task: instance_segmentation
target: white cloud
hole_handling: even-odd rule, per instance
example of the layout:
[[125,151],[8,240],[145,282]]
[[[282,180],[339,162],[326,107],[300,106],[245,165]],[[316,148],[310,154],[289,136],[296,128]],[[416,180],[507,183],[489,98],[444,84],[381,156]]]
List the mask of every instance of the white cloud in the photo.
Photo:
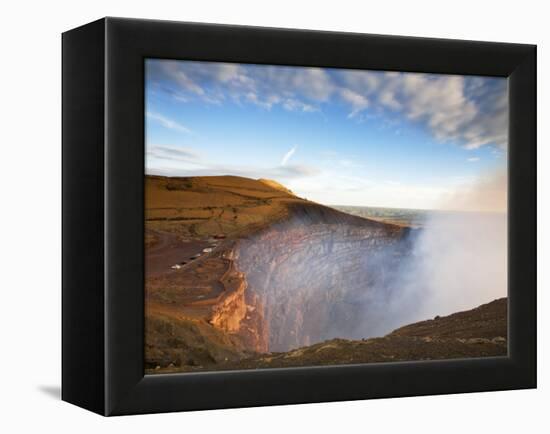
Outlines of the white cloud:
[[299,68],[276,66],[247,65],[211,62],[171,61],[150,60],[147,64],[147,73],[148,81],[154,84],[164,83],[162,89],[179,101],[184,102],[198,100],[211,104],[220,104],[224,99],[228,98],[237,103],[247,102],[268,110],[277,104],[287,110],[309,113],[320,111],[316,104],[328,100],[333,90],[333,85],[329,76],[322,68]]
[[333,84],[327,72],[320,68],[306,68],[297,73],[291,70],[293,75],[293,85],[297,93],[301,93],[311,100],[322,101],[327,101],[333,91]]
[[157,121],[161,125],[166,128],[175,130],[186,133],[191,133],[191,130],[182,124],[156,112],[147,111],[146,115],[150,119]]
[[403,90],[406,115],[411,119],[417,119],[426,123],[430,128],[438,140],[457,140],[464,134],[466,125],[478,114],[478,109],[473,102],[464,97],[464,77],[454,76],[449,77],[445,76],[432,77],[418,74],[408,74],[403,77]]
[[[507,144],[507,101],[506,82],[502,79],[493,79],[445,75],[366,71],[344,71],[339,74],[347,89],[368,99],[371,107],[380,110],[404,114],[409,120],[425,125],[437,140],[455,142],[468,149],[474,149],[490,144],[496,145],[504,149]],[[354,99],[345,98],[346,93],[341,92],[342,98],[348,101],[354,110]]]
[[316,176],[322,172],[315,167],[302,165],[290,165],[271,167],[250,167],[244,166],[222,165],[205,161],[192,161],[174,160],[166,159],[162,165],[154,161],[148,160],[146,174],[169,176],[213,176],[228,175],[239,176],[254,179],[264,178],[273,179],[283,183],[287,187],[294,180]]
[[385,89],[379,93],[379,100],[381,104],[393,110],[400,110],[402,107],[402,103],[399,102],[396,98],[396,97],[395,93],[388,89]]
[[199,154],[196,150],[190,147],[172,144],[153,144],[146,144],[146,174],[169,176],[206,176],[229,175],[240,176],[254,179],[263,178],[275,179],[286,184],[292,180],[317,176],[321,171],[317,168],[312,166],[296,164],[290,164],[290,159],[296,151],[297,147],[292,147],[284,156],[279,166],[252,167],[219,163]]
[[170,77],[184,89],[196,94],[200,95],[204,95],[204,90],[196,83],[189,77],[182,67],[181,63],[174,61],[166,60],[168,61],[160,62],[161,67],[169,77]]
[[284,108],[289,111],[293,111],[312,112],[318,111],[319,110],[315,107],[309,104],[303,103],[303,102],[296,99],[291,98],[287,99],[283,102],[283,108]]
[[200,157],[198,153],[194,150],[190,148],[173,145],[147,144],[147,157],[149,158],[164,159],[174,161],[185,161],[198,160]]
[[478,176],[455,185],[447,194],[440,199],[439,207],[443,209],[480,212],[506,212],[508,203],[508,178],[506,170],[503,167],[489,172],[485,172]]
[[286,179],[290,179],[306,177],[314,176],[320,173],[320,170],[315,167],[302,165],[287,165],[269,169],[267,172],[270,178],[271,177],[275,179],[281,178]]
[[294,154],[296,151],[296,147],[292,147],[287,153],[285,153],[281,161],[281,166],[285,166],[289,160]]
[[419,209],[432,209],[437,207],[439,199],[449,192],[449,186],[444,184],[432,185],[401,183],[396,181],[378,180],[367,178],[362,175],[348,175],[336,170],[327,170],[308,177],[296,177],[288,180],[284,185],[292,190],[295,194],[313,201],[329,205],[345,205],[366,206],[397,207]]
[[147,62],[147,82],[156,83],[180,102],[189,102],[199,100],[208,104],[219,104],[227,100],[240,104],[253,104],[265,110],[279,107],[292,112],[312,113],[321,111],[323,105],[338,102],[342,103],[349,109],[348,117],[361,121],[365,116],[390,114],[424,126],[438,141],[455,143],[469,150],[492,144],[505,150],[507,143],[508,105],[505,79],[414,73],[326,69],[310,67],[298,67],[236,64],[213,62],[171,61],[157,61]]
[[351,105],[352,109],[348,116],[353,117],[358,113],[368,107],[369,103],[368,99],[362,95],[351,90],[343,87],[340,91],[340,95],[342,99]]
[[478,157],[471,157],[466,160],[469,162],[477,162],[481,159]]

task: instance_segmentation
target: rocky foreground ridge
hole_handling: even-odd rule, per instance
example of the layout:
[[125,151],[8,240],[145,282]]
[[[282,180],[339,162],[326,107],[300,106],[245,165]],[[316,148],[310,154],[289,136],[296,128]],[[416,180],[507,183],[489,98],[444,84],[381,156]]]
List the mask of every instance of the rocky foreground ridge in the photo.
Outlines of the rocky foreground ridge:
[[[200,365],[186,366],[185,371],[247,369],[329,365],[429,360],[507,356],[507,298],[502,298],[470,310],[415,323],[398,329],[383,337],[357,340],[334,339],[289,351],[250,355],[239,360],[224,358]],[[182,368],[172,364],[150,368],[147,373],[179,372]]]

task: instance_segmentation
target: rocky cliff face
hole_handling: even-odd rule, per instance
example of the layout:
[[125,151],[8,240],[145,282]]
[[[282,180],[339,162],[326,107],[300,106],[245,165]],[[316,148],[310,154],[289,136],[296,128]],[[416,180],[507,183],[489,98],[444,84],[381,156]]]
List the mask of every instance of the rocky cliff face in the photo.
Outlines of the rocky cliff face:
[[218,303],[213,307],[209,323],[214,327],[230,334],[238,335],[244,347],[251,351],[260,352],[264,352],[268,351],[268,343],[267,330],[264,315],[264,311],[259,298],[255,293],[249,290],[245,274],[237,270],[232,262],[230,268],[221,279],[221,281],[225,288],[223,295]]
[[245,319],[247,311],[247,307],[245,299],[246,281],[242,273],[231,270],[229,275],[223,280],[227,289],[220,301],[214,306],[210,322],[214,326],[224,331],[231,333],[237,332],[241,326],[241,322]]
[[259,346],[270,351],[284,351],[338,337],[355,339],[378,335],[390,330],[380,330],[380,316],[387,313],[384,307],[394,295],[392,281],[401,259],[409,247],[409,230],[356,217],[317,204],[291,205],[287,218],[247,238],[241,239],[235,248],[236,263],[239,270],[245,274],[250,295],[258,299],[255,317],[264,323],[265,330],[263,334],[266,340]]

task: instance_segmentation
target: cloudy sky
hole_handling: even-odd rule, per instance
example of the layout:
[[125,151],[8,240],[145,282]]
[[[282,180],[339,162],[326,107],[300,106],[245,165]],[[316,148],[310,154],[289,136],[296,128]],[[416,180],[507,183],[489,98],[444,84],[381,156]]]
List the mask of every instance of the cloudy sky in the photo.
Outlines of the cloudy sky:
[[253,65],[148,59],[146,65],[146,173],[174,176],[236,175],[254,178],[272,178],[283,184],[300,196],[325,204],[434,209],[441,207],[441,198],[468,187],[487,174],[505,170],[507,157],[507,81],[501,78],[365,71],[336,69]]

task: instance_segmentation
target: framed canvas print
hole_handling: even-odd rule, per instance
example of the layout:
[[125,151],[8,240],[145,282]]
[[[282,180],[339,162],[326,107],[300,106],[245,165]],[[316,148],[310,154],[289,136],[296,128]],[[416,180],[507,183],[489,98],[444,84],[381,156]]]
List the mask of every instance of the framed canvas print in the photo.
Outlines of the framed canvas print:
[[536,49],[530,45],[444,40],[107,18],[63,33],[63,399],[103,415],[111,415],[529,388],[536,387]]

